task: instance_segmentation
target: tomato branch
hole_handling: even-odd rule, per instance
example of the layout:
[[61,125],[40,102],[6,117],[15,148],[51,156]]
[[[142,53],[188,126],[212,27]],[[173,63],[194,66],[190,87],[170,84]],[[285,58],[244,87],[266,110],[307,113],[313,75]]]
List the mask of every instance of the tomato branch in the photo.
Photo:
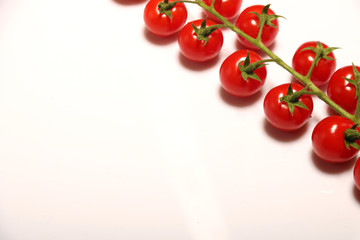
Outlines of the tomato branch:
[[[303,84],[308,87],[308,88],[313,95],[315,95],[324,102],[337,112],[344,117],[349,119],[356,123],[360,124],[359,117],[351,114],[337,104],[327,96],[327,95],[311,82],[309,77],[302,75],[296,71],[273,52],[260,41],[260,39],[256,39],[246,34],[229,21],[215,10],[200,0],[195,0],[196,4],[214,16],[222,22],[224,26],[230,29],[257,47],[263,52],[271,58],[275,62],[280,66],[287,71],[297,79]],[[360,113],[360,102],[358,110]]]

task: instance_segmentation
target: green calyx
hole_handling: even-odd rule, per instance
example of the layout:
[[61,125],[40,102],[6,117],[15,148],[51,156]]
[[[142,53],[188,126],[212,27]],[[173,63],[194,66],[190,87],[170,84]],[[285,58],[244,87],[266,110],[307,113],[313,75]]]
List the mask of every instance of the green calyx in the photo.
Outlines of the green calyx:
[[316,49],[315,47],[307,47],[301,50],[302,51],[309,50],[313,51],[316,55],[314,60],[315,62],[316,67],[321,59],[332,60],[336,60],[332,58],[327,55],[329,54],[335,50],[340,48],[336,47],[332,47],[324,48],[321,42],[318,41],[316,45]]
[[290,84],[288,88],[287,95],[284,96],[280,98],[280,102],[285,102],[288,106],[290,112],[293,117],[294,108],[297,107],[303,108],[307,110],[308,110],[308,107],[298,99],[304,94],[312,94],[309,92],[307,92],[307,88],[309,87],[306,87],[300,90],[301,91],[294,92]]
[[202,22],[199,29],[193,23],[192,25],[193,29],[195,32],[197,36],[197,40],[201,41],[205,41],[204,42],[203,46],[205,46],[207,43],[209,39],[209,36],[219,28],[223,26],[224,25],[214,25],[207,27],[206,24],[206,19],[207,21],[206,17]]
[[350,147],[350,146],[356,149],[360,150],[360,147],[356,141],[359,140],[360,140],[360,132],[357,130],[356,129],[358,125],[359,124],[356,124],[351,127],[353,128],[347,129],[345,130],[344,135],[344,140],[346,148],[349,149]]
[[239,62],[238,67],[241,72],[241,75],[244,80],[247,81],[249,77],[256,80],[261,82],[261,80],[254,71],[257,69],[262,67],[266,65],[265,62],[273,61],[275,60],[263,60],[252,63],[250,63],[249,51],[248,53],[247,51],[247,56],[244,61]]
[[249,12],[254,14],[258,17],[259,21],[259,27],[264,26],[262,25],[267,25],[272,27],[277,28],[272,22],[274,20],[278,18],[286,18],[280,15],[270,14],[268,14],[268,13],[270,6],[270,4],[269,4],[265,6],[264,7],[262,10],[261,14],[260,14],[256,12]]
[[163,14],[164,14],[170,18],[170,19],[172,23],[172,16],[171,9],[175,6],[177,2],[170,2],[169,4],[169,0],[165,0],[161,2],[158,4],[159,12]]

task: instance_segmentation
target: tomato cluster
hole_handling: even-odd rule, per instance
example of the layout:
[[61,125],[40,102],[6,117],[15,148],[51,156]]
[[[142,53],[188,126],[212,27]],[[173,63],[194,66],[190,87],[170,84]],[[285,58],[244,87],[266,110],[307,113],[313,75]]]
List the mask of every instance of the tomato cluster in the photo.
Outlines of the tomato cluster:
[[[265,117],[270,124],[281,131],[295,131],[303,127],[311,117],[313,110],[312,92],[308,88],[310,84],[318,87],[327,85],[327,95],[335,103],[351,114],[359,114],[360,76],[360,68],[354,65],[342,67],[336,70],[336,60],[333,51],[337,48],[329,47],[324,43],[317,41],[310,41],[302,44],[293,52],[292,67],[297,76],[302,75],[302,81],[282,84],[273,88],[266,94],[263,104]],[[253,5],[241,11],[242,0],[202,0],[204,4],[209,6],[213,5],[216,11],[226,19],[235,22],[235,26],[243,33],[236,36],[243,48],[227,56],[221,65],[219,72],[220,83],[224,90],[234,96],[241,98],[247,97],[259,92],[266,81],[267,73],[265,63],[273,59],[263,59],[253,50],[258,50],[260,45],[268,47],[273,44],[279,31],[278,15],[276,15],[269,5]],[[205,62],[218,56],[223,44],[222,24],[216,17],[205,11],[207,18],[194,20],[187,23],[187,11],[184,4],[175,0],[150,0],[147,4],[144,11],[144,22],[149,31],[160,36],[167,36],[178,33],[178,43],[181,53],[187,58],[195,62]],[[340,163],[349,161],[355,157],[359,151],[360,135],[358,127],[350,119],[333,114],[318,122],[313,130],[311,139],[314,153],[322,160],[332,163]],[[354,169],[354,177],[356,186],[360,189],[360,160],[358,160]]]

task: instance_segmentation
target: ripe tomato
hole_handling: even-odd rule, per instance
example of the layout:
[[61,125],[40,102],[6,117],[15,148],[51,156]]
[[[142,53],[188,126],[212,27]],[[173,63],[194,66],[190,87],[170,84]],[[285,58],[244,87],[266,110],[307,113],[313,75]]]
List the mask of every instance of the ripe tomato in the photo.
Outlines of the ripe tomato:
[[[356,87],[344,78],[346,78],[354,80],[353,66],[347,66],[340,68],[334,72],[329,81],[327,89],[327,94],[332,100],[343,108],[350,113],[353,114],[355,113],[357,101],[356,92]],[[356,66],[357,70],[360,71],[360,67]]]
[[263,66],[253,71],[254,75],[255,73],[261,81],[248,77],[246,82],[242,77],[242,73],[238,66],[241,61],[241,65],[244,65],[244,61],[249,53],[250,63],[257,62],[263,59],[256,53],[250,50],[240,50],[235,52],[226,58],[222,64],[220,70],[220,79],[222,86],[226,91],[232,95],[239,97],[246,97],[254,94],[259,91],[265,82],[267,73],[266,66]]
[[[303,50],[303,49],[308,47],[312,47],[316,48],[318,42],[314,41],[308,41],[310,42],[303,43],[296,51],[293,57],[292,62],[292,66],[294,70],[305,76],[308,72],[316,56],[315,52],[309,49]],[[322,58],[315,67],[309,79],[317,86],[321,86],[325,84],[329,81],[330,77],[336,69],[336,60],[331,60]],[[332,52],[327,55],[327,56],[333,59],[335,59],[334,53]],[[321,43],[324,49],[328,48],[327,44]]]
[[353,173],[355,182],[355,184],[360,191],[360,158],[359,158],[356,163],[354,169]]
[[[259,13],[260,15],[264,7],[263,5],[255,5],[247,8],[242,11],[237,19],[235,24],[237,28],[238,28],[245,33],[250,36],[254,38],[258,37],[259,28],[259,24],[260,20],[253,12]],[[279,26],[278,19],[276,18],[270,22],[277,28],[265,24],[264,28],[262,33],[261,40],[266,47],[270,46],[274,42],[279,30]],[[243,46],[248,49],[257,50],[258,48],[239,35],[238,34],[238,39]],[[276,15],[269,7],[268,14],[271,15]]]
[[[217,29],[208,36],[208,41],[200,40],[197,39],[197,35],[192,25],[193,25],[197,28],[201,28],[201,25],[204,20],[200,19],[187,23],[179,33],[178,42],[180,49],[181,53],[187,58],[193,61],[198,62],[202,62],[207,61],[216,57],[219,53],[222,47],[223,43],[223,35],[221,30]],[[206,20],[206,27],[209,27],[216,24],[216,23],[210,20]]]
[[[228,20],[230,21],[234,19],[238,14],[240,10],[243,0],[215,0],[215,2],[214,7],[216,11]],[[203,12],[211,19],[215,21],[219,20],[214,16],[205,11]],[[212,0],[201,0],[209,6],[211,6],[212,2]]]
[[[165,0],[150,0],[145,7],[143,16],[145,24],[148,30],[153,33],[160,36],[168,36],[174,34],[180,30],[185,25],[187,18],[187,10],[184,3],[176,3],[174,7],[172,7],[170,11],[171,13],[172,19],[164,13],[161,13],[158,6],[160,2],[162,2]],[[176,0],[169,0],[170,3]]]
[[[313,109],[313,103],[312,96],[306,94],[301,96],[298,100],[305,105],[308,109],[303,108],[296,106],[294,107],[293,114],[290,113],[289,106],[286,102],[279,100],[286,95],[287,95],[289,84],[282,84],[270,90],[265,97],[264,102],[264,110],[266,118],[270,123],[270,124],[279,129],[285,131],[293,131],[298,129],[305,125],[308,120],[311,116]],[[303,87],[299,84],[293,83],[291,86],[294,92],[300,91]]]
[[348,161],[352,159],[358,152],[358,150],[350,146],[347,150],[344,140],[344,134],[345,130],[350,128],[355,124],[350,120],[341,116],[335,116],[328,117],[320,121],[315,127],[312,133],[312,142],[313,150],[315,154],[325,161],[333,163],[339,163]]

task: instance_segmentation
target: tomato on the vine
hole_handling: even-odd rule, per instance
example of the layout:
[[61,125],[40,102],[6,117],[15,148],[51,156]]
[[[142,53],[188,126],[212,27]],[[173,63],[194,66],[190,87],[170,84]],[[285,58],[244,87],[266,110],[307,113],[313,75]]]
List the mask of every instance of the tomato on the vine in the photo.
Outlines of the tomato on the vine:
[[[159,6],[159,2],[165,4],[164,0],[150,0],[146,5],[144,10],[143,19],[144,17],[144,22],[148,30],[153,33],[160,36],[169,36],[174,34],[181,30],[181,28],[185,25],[187,18],[188,13],[184,3],[177,3],[170,9],[166,10],[165,9],[166,13],[161,13]],[[169,4],[177,0],[169,0],[168,2]]]
[[355,182],[356,187],[360,190],[360,158],[359,158],[356,163],[354,169],[353,174]]
[[[302,75],[306,76],[314,61],[317,54],[312,50],[307,48],[316,48],[318,42],[314,41],[310,41],[300,45],[298,49],[296,50],[292,60],[292,65],[293,69]],[[321,58],[314,68],[310,77],[310,80],[317,86],[321,86],[327,83],[332,75],[336,68],[336,62],[335,57],[333,52],[329,52],[325,57],[330,59]],[[329,47],[325,44],[320,42],[323,48],[326,49]]]
[[313,150],[316,155],[325,161],[333,163],[339,163],[348,161],[355,157],[359,150],[356,149],[351,146],[347,149],[345,142],[345,131],[353,127],[354,123],[350,120],[344,117],[335,115],[337,116],[330,116],[322,120],[317,124],[313,130],[312,135],[312,142]]
[[[270,90],[265,97],[264,102],[264,111],[266,118],[270,124],[279,129],[285,131],[293,131],[298,129],[305,125],[311,116],[313,109],[313,103],[312,96],[308,94],[304,94],[297,98],[295,102],[289,104],[288,102],[282,100],[284,96],[288,95],[289,85],[291,84],[282,84]],[[290,85],[294,93],[299,91],[303,89],[301,85],[294,83]],[[290,107],[291,104],[295,106]],[[291,107],[293,112],[291,114]],[[304,106],[300,107],[299,105]]]
[[[354,80],[353,66],[345,66],[340,68],[334,72],[329,81],[327,88],[327,94],[329,97],[331,99],[340,106],[353,115],[355,113],[357,101],[356,93],[356,89],[355,85],[350,82],[346,79]],[[360,71],[360,67],[356,66],[357,70]]]
[[[187,58],[193,61],[198,62],[204,62],[214,58],[218,55],[222,47],[223,43],[223,36],[222,31],[218,28],[211,28],[212,25],[216,25],[216,23],[211,20],[207,19],[200,19],[187,23],[180,32],[178,38],[178,42],[180,49],[181,53]],[[201,39],[198,39],[200,35],[201,35]],[[196,33],[196,28],[199,33]]]
[[[235,24],[237,28],[238,28],[245,33],[253,38],[257,38],[260,28],[259,29],[260,18],[254,13],[261,14],[265,6],[261,5],[255,5],[247,8],[242,11],[237,19]],[[261,37],[261,40],[264,45],[268,47],[273,44],[277,35],[279,31],[279,26],[278,19],[274,18],[271,22],[273,26],[265,24],[263,30]],[[258,48],[244,38],[239,35],[237,35],[240,42],[244,47],[253,50],[257,50]],[[268,11],[268,15],[276,16],[273,10],[269,8]]]
[[[239,14],[240,10],[243,0],[215,0],[215,2],[214,7],[217,12],[228,20],[230,21],[234,19]],[[203,12],[211,19],[215,21],[219,20],[214,16],[206,11]],[[209,6],[211,6],[213,0],[202,0],[203,2]]]
[[[240,50],[235,52],[226,58],[222,64],[220,68],[220,79],[222,86],[226,91],[232,95],[239,97],[246,97],[254,94],[259,91],[265,82],[267,73],[266,66],[264,65],[252,71],[248,75],[245,71],[245,75],[248,76],[246,80],[244,80],[243,73],[239,68],[239,64],[244,65],[246,57],[249,56],[250,64],[262,60],[259,54],[250,50]],[[256,76],[251,77],[251,74],[255,74]]]

